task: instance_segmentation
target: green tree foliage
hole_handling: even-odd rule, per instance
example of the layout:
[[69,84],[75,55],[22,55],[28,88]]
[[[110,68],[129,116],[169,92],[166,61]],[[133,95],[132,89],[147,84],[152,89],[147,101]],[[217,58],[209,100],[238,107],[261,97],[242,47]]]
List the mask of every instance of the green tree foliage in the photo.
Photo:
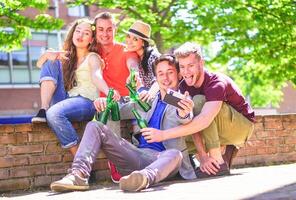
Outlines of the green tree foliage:
[[[130,20],[125,20],[128,24],[132,20],[139,19],[148,23],[152,26],[153,38],[158,48],[163,52],[171,47],[177,46],[186,41],[195,41],[206,47],[207,57],[207,65],[217,70],[225,72],[238,82],[245,95],[251,96],[253,106],[262,106],[270,104],[276,105],[279,101],[281,97],[281,89],[285,82],[290,81],[296,84],[296,47],[296,4],[295,0],[145,0],[75,0],[71,3],[78,4],[95,4],[101,7],[110,8],[118,8],[123,10],[123,15]],[[213,46],[213,42],[219,45]]]
[[0,0],[0,51],[10,51],[14,49],[20,48],[23,41],[31,36],[30,28],[37,30],[50,30],[59,29],[63,26],[63,21],[59,19],[56,19],[46,14],[40,14],[32,18],[26,17],[19,13],[27,8],[35,8],[39,10],[45,10],[48,6],[48,0]]

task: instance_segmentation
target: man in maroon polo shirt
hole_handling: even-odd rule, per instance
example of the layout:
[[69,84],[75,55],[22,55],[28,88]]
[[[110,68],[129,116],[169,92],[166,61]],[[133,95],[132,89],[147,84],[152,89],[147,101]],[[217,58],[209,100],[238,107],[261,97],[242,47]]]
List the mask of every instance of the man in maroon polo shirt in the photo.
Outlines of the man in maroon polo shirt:
[[[204,62],[200,46],[194,43],[187,42],[174,51],[175,55],[179,62],[180,70],[183,80],[180,85],[181,92],[188,91],[193,98],[194,104],[194,112],[195,118],[188,124],[171,129],[157,132],[148,132],[144,133],[149,142],[161,141],[177,137],[193,134],[193,139],[197,149],[200,166],[197,170],[197,177],[201,178],[229,174],[232,161],[238,150],[247,140],[251,135],[253,131],[255,118],[253,110],[246,101],[240,90],[230,77],[220,73],[211,73],[204,69]],[[225,150],[224,155],[221,153]]]

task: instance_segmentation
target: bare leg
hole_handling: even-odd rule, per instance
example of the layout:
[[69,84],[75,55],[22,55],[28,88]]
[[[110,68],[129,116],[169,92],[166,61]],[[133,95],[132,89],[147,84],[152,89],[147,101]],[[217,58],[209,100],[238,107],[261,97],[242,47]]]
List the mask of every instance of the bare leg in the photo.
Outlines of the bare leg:
[[78,149],[78,145],[76,145],[70,148],[69,149],[70,152],[73,156],[74,157]]
[[50,104],[51,101],[54,93],[56,89],[56,85],[55,85],[54,81],[48,80],[46,80],[41,82],[40,93],[41,91],[41,108],[47,110],[49,108]]

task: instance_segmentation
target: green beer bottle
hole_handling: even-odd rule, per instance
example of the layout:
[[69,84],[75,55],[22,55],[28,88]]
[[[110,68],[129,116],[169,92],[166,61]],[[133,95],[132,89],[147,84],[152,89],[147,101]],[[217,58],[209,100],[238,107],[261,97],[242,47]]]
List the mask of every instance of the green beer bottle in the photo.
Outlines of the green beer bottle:
[[126,86],[128,89],[130,93],[130,97],[134,102],[138,103],[141,108],[146,112],[150,110],[151,108],[151,107],[148,103],[141,100],[140,99],[140,98],[137,92],[128,84],[126,84]]
[[136,76],[136,72],[135,69],[131,69],[130,74],[130,80],[128,84],[130,85],[133,90],[136,90],[137,88]]
[[97,121],[103,122],[101,123],[106,124],[110,113],[112,107],[112,103],[113,99],[114,91],[112,88],[110,88],[107,96],[107,104],[106,109],[102,112],[101,112],[99,116],[99,120]]
[[136,109],[132,109],[132,113],[133,113],[137,121],[138,126],[142,129],[143,128],[147,128],[148,126],[148,124],[146,120],[141,117],[139,113],[138,113]]
[[113,100],[112,102],[111,113],[111,119],[114,121],[119,121],[120,119],[120,113],[118,103]]

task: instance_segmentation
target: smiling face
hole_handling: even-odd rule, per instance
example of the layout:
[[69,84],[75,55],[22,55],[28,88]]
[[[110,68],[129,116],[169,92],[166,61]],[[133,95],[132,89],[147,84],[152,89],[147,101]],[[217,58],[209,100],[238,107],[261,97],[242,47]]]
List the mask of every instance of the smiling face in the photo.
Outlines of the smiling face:
[[74,45],[78,48],[87,48],[89,45],[93,40],[93,33],[91,28],[91,24],[90,24],[86,22],[81,22],[83,23],[78,24],[75,29],[73,33],[73,35],[72,40]]
[[200,87],[203,81],[203,72],[204,74],[203,64],[204,64],[202,59],[197,58],[197,56],[193,53],[192,53],[185,57],[180,57],[178,58],[180,69],[180,74],[184,79],[184,80],[188,86],[191,86]]
[[97,19],[96,22],[96,38],[97,42],[104,46],[104,45],[108,46],[109,45],[113,45],[114,41],[115,32],[116,28],[111,19]]
[[126,45],[127,51],[131,51],[132,53],[132,51],[137,52],[143,50],[144,42],[142,39],[131,34],[127,34],[126,37]]
[[179,81],[178,78],[178,74],[177,70],[175,66],[170,65],[168,61],[160,61],[155,67],[155,71],[156,79],[160,88],[160,90],[166,92],[168,88],[169,89],[177,90]]

